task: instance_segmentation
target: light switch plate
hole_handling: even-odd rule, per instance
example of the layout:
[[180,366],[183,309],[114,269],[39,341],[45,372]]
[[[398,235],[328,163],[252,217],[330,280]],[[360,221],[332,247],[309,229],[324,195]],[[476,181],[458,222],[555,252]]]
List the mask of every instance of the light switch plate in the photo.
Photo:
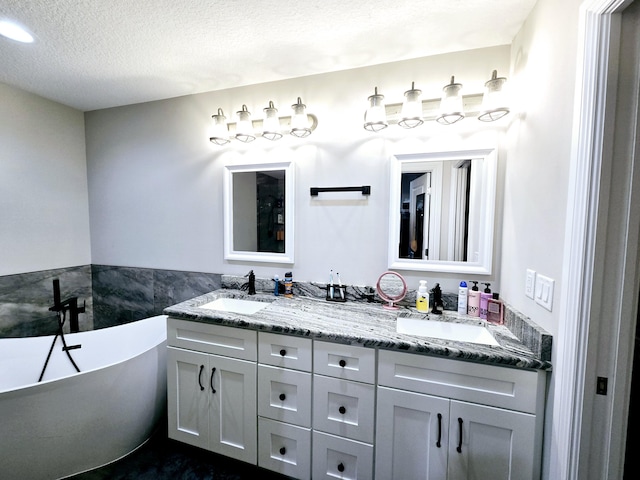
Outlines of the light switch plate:
[[528,298],[534,299],[535,280],[536,276],[536,272],[530,269],[526,269],[526,276],[525,293]]
[[554,287],[555,281],[548,277],[538,274],[537,273],[535,281],[535,301],[540,305],[547,309],[552,312]]

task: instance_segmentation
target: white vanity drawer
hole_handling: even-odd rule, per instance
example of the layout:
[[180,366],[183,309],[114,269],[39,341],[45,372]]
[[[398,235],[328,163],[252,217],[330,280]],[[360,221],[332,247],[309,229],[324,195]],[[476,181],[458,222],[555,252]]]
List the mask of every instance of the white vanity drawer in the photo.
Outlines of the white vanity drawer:
[[478,364],[474,363],[392,351],[380,350],[379,355],[378,380],[379,385],[477,403],[531,413],[537,413],[536,408],[544,403],[544,372]]
[[257,361],[257,332],[255,331],[212,324],[169,318],[167,325],[167,339],[168,345],[207,353],[211,353],[251,361]]
[[313,429],[366,442],[373,443],[374,433],[375,395],[375,389],[373,385],[365,384],[321,376],[314,375]]
[[345,479],[352,480],[373,478],[373,446],[359,442],[314,431],[313,436],[312,474],[314,479]]
[[258,415],[306,427],[311,427],[311,384],[312,378],[310,373],[284,369],[263,365],[258,365]]
[[314,373],[350,380],[374,384],[375,380],[375,349],[348,345],[317,341],[314,344]]
[[299,337],[260,332],[258,335],[258,359],[259,363],[298,370],[310,372],[312,367],[312,343],[311,339]]
[[311,456],[311,430],[259,417],[258,422],[258,466],[273,471],[302,480],[310,478]]

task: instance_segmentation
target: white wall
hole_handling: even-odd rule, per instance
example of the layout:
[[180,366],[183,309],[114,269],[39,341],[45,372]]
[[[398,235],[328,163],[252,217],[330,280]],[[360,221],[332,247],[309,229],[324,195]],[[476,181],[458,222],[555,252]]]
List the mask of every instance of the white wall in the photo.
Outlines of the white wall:
[[[562,276],[569,165],[572,141],[574,95],[575,83],[579,0],[556,2],[549,0],[540,0],[512,44],[512,63],[514,98],[520,114],[509,130],[509,158],[505,172],[501,279],[503,294],[510,303],[556,336],[558,331],[560,297],[563,291]],[[555,279],[554,309],[550,312],[525,296],[526,268]]]
[[0,276],[81,265],[91,264],[83,113],[0,83]]
[[[386,269],[389,201],[389,156],[400,152],[455,149],[476,144],[496,129],[472,118],[448,127],[433,123],[410,132],[393,126],[376,135],[364,130],[362,124],[368,97],[376,85],[389,103],[400,103],[412,80],[423,90],[423,98],[438,98],[453,73],[469,93],[480,93],[493,68],[508,76],[510,47],[503,46],[258,85],[86,113],[86,133],[93,263],[239,274],[253,268],[258,276],[268,276],[291,269],[296,280],[326,281],[330,270],[339,271],[344,283],[371,286]],[[223,258],[222,213],[222,169],[225,164],[293,160],[296,170],[296,257],[294,266],[224,262]],[[244,103],[256,118],[271,99],[284,116],[299,95],[319,121],[318,129],[306,139],[287,138],[273,144],[261,138],[246,146],[235,141],[223,149],[208,142],[210,117],[220,106],[229,118]],[[311,199],[309,186],[353,186],[372,185],[371,197],[337,194]],[[441,282],[445,288],[454,291],[461,277],[404,272],[414,288],[422,277]]]

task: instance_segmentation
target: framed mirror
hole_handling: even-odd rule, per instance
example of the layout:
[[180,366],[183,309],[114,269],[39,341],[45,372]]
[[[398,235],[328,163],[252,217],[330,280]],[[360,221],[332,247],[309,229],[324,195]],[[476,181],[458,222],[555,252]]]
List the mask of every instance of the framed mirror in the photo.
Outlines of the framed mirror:
[[291,162],[280,163],[226,166],[224,170],[224,259],[229,260],[278,263],[294,263],[294,172]]
[[497,165],[496,150],[491,148],[457,151],[394,155],[391,161],[389,248],[389,268],[422,271],[479,274],[492,274],[493,242]]

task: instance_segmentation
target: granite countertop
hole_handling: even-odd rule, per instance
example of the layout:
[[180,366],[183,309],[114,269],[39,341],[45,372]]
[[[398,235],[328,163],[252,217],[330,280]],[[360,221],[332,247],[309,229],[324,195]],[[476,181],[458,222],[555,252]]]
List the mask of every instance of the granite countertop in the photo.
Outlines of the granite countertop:
[[[402,306],[396,311],[384,309],[380,303],[370,303],[357,301],[331,302],[319,298],[298,296],[288,298],[260,293],[250,296],[238,289],[220,289],[167,308],[163,312],[174,318],[262,331],[307,337],[321,340],[422,354],[517,368],[551,370],[551,363],[537,355],[520,341],[506,326],[490,324],[474,318],[446,310],[443,315],[424,314],[409,306]],[[398,316],[420,319],[426,321],[434,320],[485,325],[500,345],[494,346],[396,333],[396,320]],[[232,298],[249,298],[253,301],[268,302],[269,305],[256,313],[249,315],[214,310],[199,307],[221,297]]]

